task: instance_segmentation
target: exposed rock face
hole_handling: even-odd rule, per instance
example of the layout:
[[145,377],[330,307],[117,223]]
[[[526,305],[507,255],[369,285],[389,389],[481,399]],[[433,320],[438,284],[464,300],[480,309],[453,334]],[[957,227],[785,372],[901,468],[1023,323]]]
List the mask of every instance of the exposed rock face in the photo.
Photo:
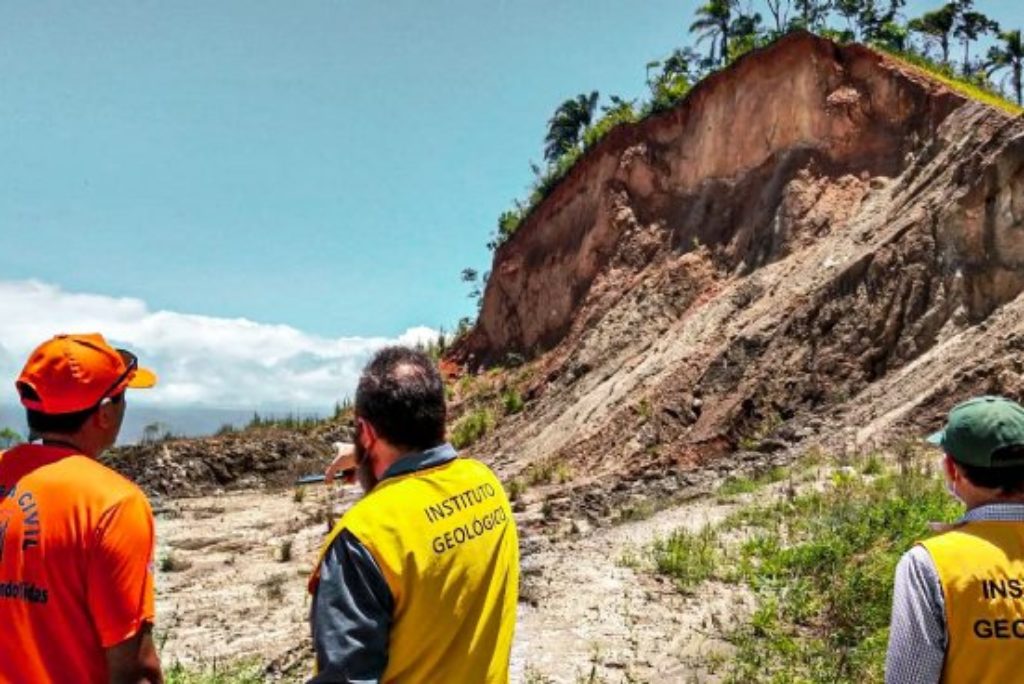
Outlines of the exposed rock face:
[[[471,352],[495,357],[506,351],[549,349],[565,336],[599,275],[617,265],[641,269],[665,246],[676,252],[689,250],[695,241],[715,249],[725,269],[741,268],[746,273],[787,253],[806,235],[785,233],[776,218],[801,218],[792,212],[814,208],[814,197],[788,199],[792,207],[781,207],[798,175],[815,190],[849,175],[895,177],[962,100],[924,79],[902,72],[877,54],[858,46],[840,47],[804,33],[786,39],[703,82],[680,107],[638,125],[618,129],[579,165],[497,254]],[[861,198],[854,192],[852,197],[822,198],[832,206],[819,207],[818,231],[847,218]],[[653,233],[648,240],[636,239],[632,233],[646,229]]]
[[[497,253],[477,326],[451,357],[471,366],[501,362],[511,353],[537,358],[543,370],[526,413],[498,430],[475,451],[496,454],[513,471],[525,460],[554,457],[569,462],[596,482],[611,474],[640,477],[687,470],[656,465],[692,465],[746,446],[770,451],[850,420],[864,441],[913,422],[922,425],[972,390],[1018,392],[1020,363],[1005,349],[1024,335],[1024,119],[964,99],[912,69],[860,46],[843,47],[800,33],[749,56],[701,84],[677,109],[616,131],[589,153]],[[970,369],[995,358],[1006,360],[979,380]],[[999,333],[981,334],[992,320],[1001,320]]]

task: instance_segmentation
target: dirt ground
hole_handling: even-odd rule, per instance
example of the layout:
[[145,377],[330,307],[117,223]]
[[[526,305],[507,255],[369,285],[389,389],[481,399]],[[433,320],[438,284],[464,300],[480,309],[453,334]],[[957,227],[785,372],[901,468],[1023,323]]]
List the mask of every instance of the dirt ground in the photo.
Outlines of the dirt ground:
[[[701,498],[641,521],[587,531],[557,542],[523,525],[523,576],[518,630],[513,650],[513,682],[560,682],[716,681],[707,668],[711,654],[727,648],[714,634],[750,604],[732,588],[713,586],[700,595],[683,596],[670,584],[644,571],[643,547],[680,527],[695,529],[726,516],[732,505]],[[206,497],[156,502],[158,537],[158,636],[165,665],[208,666],[244,658],[271,665],[271,678],[302,682],[309,666],[306,579],[326,527],[327,511],[340,509],[356,495],[350,489],[341,496],[320,486],[306,488],[300,502],[293,492],[238,492]],[[286,543],[291,542],[290,559],[283,559]]]

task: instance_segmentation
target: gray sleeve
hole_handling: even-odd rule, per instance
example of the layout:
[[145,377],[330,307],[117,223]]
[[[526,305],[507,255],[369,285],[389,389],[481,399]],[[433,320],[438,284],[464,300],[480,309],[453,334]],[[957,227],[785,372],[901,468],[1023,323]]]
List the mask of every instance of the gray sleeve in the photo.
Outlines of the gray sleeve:
[[344,529],[333,542],[320,568],[320,580],[311,606],[311,623],[318,673],[308,684],[376,684],[381,680],[388,661],[388,646],[393,607],[393,598],[382,572],[373,557],[356,537]]
[[927,684],[940,681],[944,663],[947,639],[944,599],[938,573],[930,556],[924,547],[916,546],[902,556],[896,570],[890,631],[885,671],[886,684]]

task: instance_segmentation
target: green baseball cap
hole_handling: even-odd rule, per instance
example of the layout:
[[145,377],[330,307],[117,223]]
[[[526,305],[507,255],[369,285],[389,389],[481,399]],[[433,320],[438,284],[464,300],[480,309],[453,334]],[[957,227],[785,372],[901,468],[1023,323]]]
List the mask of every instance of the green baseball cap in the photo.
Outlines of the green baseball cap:
[[1011,400],[994,396],[984,396],[971,399],[956,406],[950,411],[945,428],[927,438],[928,442],[939,446],[958,463],[985,468],[994,468],[1024,465],[1024,456],[1001,455],[997,453],[1002,448],[1013,446],[1024,446],[1024,407]]

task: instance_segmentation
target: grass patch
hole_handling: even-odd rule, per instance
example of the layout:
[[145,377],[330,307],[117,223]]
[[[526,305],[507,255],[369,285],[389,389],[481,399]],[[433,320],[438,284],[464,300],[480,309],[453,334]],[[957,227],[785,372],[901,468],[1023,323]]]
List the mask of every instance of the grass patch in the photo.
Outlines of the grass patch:
[[527,486],[555,483],[561,484],[572,480],[572,469],[567,463],[549,458],[529,465],[524,472],[524,478]]
[[235,663],[219,663],[215,661],[208,665],[187,668],[180,663],[175,663],[164,671],[164,677],[165,684],[260,684],[264,681],[263,668],[256,662],[246,660]]
[[935,63],[918,55],[886,51],[874,46],[889,56],[905,65],[923,72],[928,76],[967,98],[995,107],[1013,115],[1024,113],[1024,109],[1001,95],[986,88],[956,75],[950,67]]
[[618,522],[626,522],[644,520],[649,518],[656,512],[656,508],[653,502],[647,499],[642,500],[628,505],[619,510],[617,517]]
[[720,485],[717,491],[718,495],[724,497],[734,496],[753,492],[757,490],[759,485],[752,479],[744,477],[734,477],[730,476]]
[[506,491],[508,497],[510,501],[517,501],[527,489],[527,483],[521,478],[517,477],[505,483]]
[[501,395],[502,405],[506,415],[512,415],[521,412],[525,404],[523,397],[518,391],[512,390],[507,390]]
[[787,478],[790,473],[788,469],[780,466],[775,466],[752,477],[738,476],[729,476],[717,489],[717,495],[722,498],[726,498],[755,492],[763,486],[781,481]]
[[[749,505],[736,512],[717,528],[706,528],[696,533],[681,531],[651,549],[657,571],[674,578],[683,592],[710,578],[743,584],[753,592],[757,608],[748,621],[728,635],[737,648],[727,668],[731,682],[883,682],[894,569],[901,555],[916,542],[929,536],[928,522],[956,520],[963,508],[948,495],[940,476],[911,461],[902,460],[898,472],[886,471],[879,457],[861,467],[868,477],[851,468],[835,473],[823,491],[784,495],[769,505]],[[723,545],[721,534],[727,530],[742,541]]]
[[713,576],[720,559],[720,544],[719,533],[715,527],[708,525],[697,532],[681,529],[664,540],[655,541],[651,549],[651,556],[657,572],[673,577],[680,591],[688,593],[697,585]]
[[455,449],[463,449],[473,444],[494,428],[495,421],[492,412],[486,408],[474,410],[460,418],[451,429],[450,440]]

